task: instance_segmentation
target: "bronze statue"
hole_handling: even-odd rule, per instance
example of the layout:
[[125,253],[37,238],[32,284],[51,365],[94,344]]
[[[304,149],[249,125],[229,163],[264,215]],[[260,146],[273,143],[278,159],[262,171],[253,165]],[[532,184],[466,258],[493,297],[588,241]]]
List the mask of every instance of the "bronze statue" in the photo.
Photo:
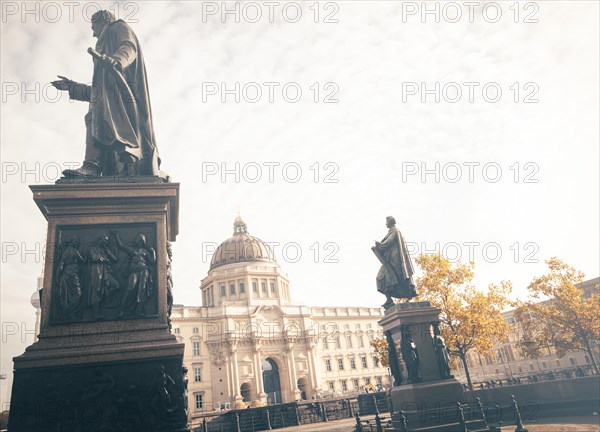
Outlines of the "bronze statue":
[[412,339],[408,339],[408,337],[402,337],[401,348],[402,356],[406,366],[408,373],[408,381],[411,383],[417,383],[421,381],[420,370],[420,361],[416,345]]
[[93,36],[98,39],[94,50],[90,48],[88,52],[93,56],[94,64],[92,86],[81,84],[59,75],[60,79],[51,83],[59,90],[67,90],[71,99],[89,102],[89,110],[85,117],[86,131],[86,150],[83,165],[79,168],[62,172],[67,177],[96,178],[102,175],[120,175],[124,176],[145,175],[160,175],[159,167],[160,161],[155,140],[145,65],[139,41],[130,26],[121,19],[117,20],[110,11],[100,10],[92,15],[92,24]]
[[394,305],[392,298],[405,298],[410,299],[417,296],[416,288],[412,278],[414,272],[410,256],[400,230],[396,226],[395,217],[389,216],[386,219],[386,225],[389,229],[388,233],[381,242],[377,242],[372,249],[375,254],[382,264],[376,279],[377,283],[377,290],[386,296],[386,302],[381,306],[387,309]]
[[433,339],[436,358],[439,371],[441,378],[453,378],[450,367],[450,361],[447,349],[445,342],[443,338],[440,334],[439,329],[436,324],[434,327],[434,339]]
[[166,245],[167,255],[167,266],[166,271],[167,279],[166,283],[167,287],[167,309],[168,325],[170,331],[172,327],[170,316],[171,317],[173,302],[173,288],[172,265],[172,247],[171,242],[167,241]]
[[119,316],[122,317],[134,314],[141,316],[145,316],[145,303],[152,293],[152,285],[150,268],[156,263],[156,253],[154,249],[146,245],[146,237],[142,234],[138,234],[135,238],[133,247],[128,246],[123,243],[118,233],[114,232],[119,248],[128,252],[129,256],[127,260],[127,286],[122,299],[121,311]]
[[61,249],[56,268],[56,285],[58,289],[59,302],[64,318],[68,320],[74,318],[73,313],[79,308],[82,294],[80,278],[80,273],[79,264],[85,264],[85,260],[78,249],[80,244],[78,236],[73,236],[61,245]]
[[88,290],[88,299],[87,304],[92,307],[95,319],[103,319],[101,312],[101,308],[106,298],[120,288],[119,284],[112,272],[112,264],[118,261],[117,257],[111,250],[109,246],[109,238],[107,234],[101,234],[93,245],[88,248],[87,257],[90,276]]

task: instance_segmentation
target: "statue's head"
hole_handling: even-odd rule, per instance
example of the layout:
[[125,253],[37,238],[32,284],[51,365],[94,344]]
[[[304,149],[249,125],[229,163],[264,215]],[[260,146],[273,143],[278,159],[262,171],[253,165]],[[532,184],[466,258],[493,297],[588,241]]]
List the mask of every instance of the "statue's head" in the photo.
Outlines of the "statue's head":
[[389,229],[390,228],[396,225],[396,221],[394,217],[392,216],[387,216],[386,219],[386,225]]
[[75,235],[71,237],[68,242],[70,245],[76,248],[78,248],[80,244],[78,237]]
[[100,10],[93,14],[91,18],[93,34],[93,37],[99,37],[103,29],[109,24],[116,20],[115,16],[108,10]]
[[108,245],[109,241],[109,238],[107,234],[105,232],[98,237],[98,244],[102,246],[107,245]]
[[171,242],[167,241],[166,245],[166,249],[168,257],[171,258],[172,258],[172,246]]
[[146,246],[146,239],[145,235],[141,234],[139,234],[135,237],[135,241],[136,245],[141,246]]

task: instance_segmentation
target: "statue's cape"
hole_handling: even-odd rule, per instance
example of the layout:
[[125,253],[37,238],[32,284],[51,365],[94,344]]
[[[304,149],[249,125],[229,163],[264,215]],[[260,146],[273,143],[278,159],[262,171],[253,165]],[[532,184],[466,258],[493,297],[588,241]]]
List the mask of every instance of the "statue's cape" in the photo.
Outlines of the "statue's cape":
[[[92,120],[92,136],[103,145],[116,146],[119,151],[123,150],[140,159],[139,172],[145,175],[158,175],[160,162],[154,134],[148,84],[142,51],[136,36],[130,26],[122,20],[117,20],[109,25],[98,39],[95,50],[102,54],[105,54],[119,61],[123,70],[118,72],[107,67],[100,61],[94,60],[93,82],[91,98]],[[120,72],[130,90],[123,88],[116,76]],[[132,93],[135,100],[130,100]]]
[[380,292],[387,293],[394,297],[400,298],[405,297],[409,298],[415,296],[411,292],[410,286],[414,286],[411,278],[414,272],[410,256],[403,237],[399,229],[393,226],[385,237],[380,243],[379,250],[384,260],[383,264],[377,276],[377,287]]

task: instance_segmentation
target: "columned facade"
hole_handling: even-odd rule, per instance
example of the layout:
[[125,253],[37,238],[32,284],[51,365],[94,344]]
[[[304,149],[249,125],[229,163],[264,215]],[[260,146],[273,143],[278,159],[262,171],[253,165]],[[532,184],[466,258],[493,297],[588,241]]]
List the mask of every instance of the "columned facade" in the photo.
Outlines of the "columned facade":
[[[202,281],[200,287],[203,307],[174,306],[172,315],[173,331],[186,346],[184,361],[189,370],[188,375],[189,412],[192,426],[198,423],[203,413],[213,411],[344,395],[353,396],[367,388],[381,388],[389,384],[388,371],[374,361],[374,352],[369,343],[374,337],[383,337],[377,322],[383,316],[380,308],[309,307],[291,303],[289,277],[282,271],[270,246],[248,233],[247,224],[239,217],[235,219],[233,236],[225,241],[215,250],[207,276]],[[342,362],[326,365],[325,359],[343,357]],[[351,357],[355,358],[353,368],[350,362]]]

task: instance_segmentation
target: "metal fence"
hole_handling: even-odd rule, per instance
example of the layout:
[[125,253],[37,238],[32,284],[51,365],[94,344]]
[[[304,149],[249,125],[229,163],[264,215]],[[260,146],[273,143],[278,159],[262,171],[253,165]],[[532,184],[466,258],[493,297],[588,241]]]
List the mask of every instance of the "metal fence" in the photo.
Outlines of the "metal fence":
[[225,413],[212,414],[203,416],[200,427],[194,429],[195,432],[251,432],[275,429],[306,424],[310,424],[352,418],[358,413],[363,416],[378,413],[389,412],[389,403],[386,392],[380,393],[364,394],[356,398],[352,398],[312,401],[303,401],[229,411]]

